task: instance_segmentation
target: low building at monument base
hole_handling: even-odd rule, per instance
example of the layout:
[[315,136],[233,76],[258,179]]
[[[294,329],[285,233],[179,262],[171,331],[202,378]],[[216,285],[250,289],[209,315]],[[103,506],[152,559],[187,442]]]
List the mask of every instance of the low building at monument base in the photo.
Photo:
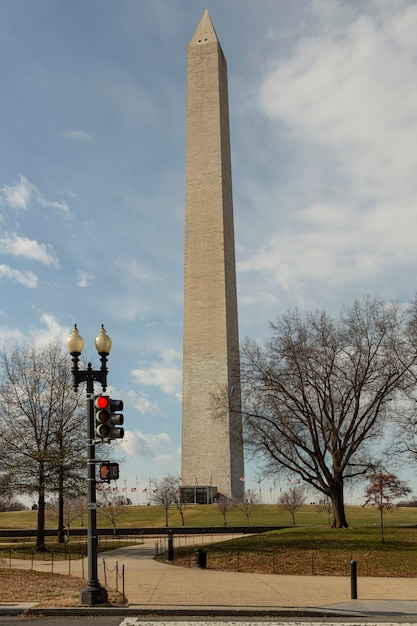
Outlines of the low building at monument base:
[[213,504],[219,496],[217,488],[211,485],[195,485],[191,486],[181,486],[181,497],[183,501],[187,503],[202,504]]

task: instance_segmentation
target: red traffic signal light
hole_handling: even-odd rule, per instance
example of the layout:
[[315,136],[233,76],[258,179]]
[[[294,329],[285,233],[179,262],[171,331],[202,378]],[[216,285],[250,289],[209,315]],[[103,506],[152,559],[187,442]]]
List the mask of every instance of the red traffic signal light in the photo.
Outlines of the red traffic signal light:
[[110,400],[108,396],[98,396],[96,399],[95,404],[97,408],[102,409],[108,408],[110,403]]
[[110,400],[109,396],[99,396],[95,398],[95,409],[96,429],[96,433],[98,437],[102,439],[109,438],[111,434],[110,411]]
[[124,421],[123,415],[115,412],[123,409],[123,401],[110,399],[110,396],[96,396],[94,404],[95,408],[96,436],[102,440],[106,439],[109,440],[120,439],[124,437],[124,429],[116,427],[122,425]]

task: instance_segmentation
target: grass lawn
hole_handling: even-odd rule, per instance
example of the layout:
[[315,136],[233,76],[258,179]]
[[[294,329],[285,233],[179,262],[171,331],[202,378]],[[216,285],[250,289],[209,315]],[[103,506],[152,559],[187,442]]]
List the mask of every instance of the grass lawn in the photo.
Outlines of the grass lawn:
[[[4,559],[7,563],[11,559],[22,559],[30,562],[33,560],[38,561],[65,560],[86,558],[87,552],[87,540],[73,540],[63,544],[56,543],[53,539],[45,542],[45,551],[37,551],[35,541],[31,541],[14,538],[13,540],[3,539],[0,543],[0,559]],[[110,537],[100,537],[98,551],[103,552],[124,547],[132,544],[132,541],[125,541]]]
[[[207,567],[213,569],[266,573],[308,575],[350,575],[350,561],[356,560],[359,576],[393,577],[417,577],[417,528],[388,527],[385,532],[385,544],[381,543],[379,527],[365,527],[342,529],[302,527],[280,530],[204,546],[207,551]],[[185,548],[175,549],[175,565],[187,566],[194,565],[196,545],[192,550]],[[166,559],[166,555],[161,555],[161,559]]]
[[[334,575],[349,576],[351,559],[357,561],[358,576],[395,577],[417,577],[417,509],[401,508],[385,516],[385,544],[381,543],[378,512],[370,508],[346,507],[347,518],[351,526],[346,529],[329,529],[327,515],[312,505],[303,506],[296,514],[296,526],[292,526],[289,514],[272,505],[257,505],[250,516],[250,524],[288,526],[279,530],[203,546],[207,551],[207,567],[213,569],[265,573],[309,575]],[[34,599],[42,605],[77,606],[81,580],[61,575],[9,569],[7,565],[11,548],[14,557],[21,558],[25,549],[29,559],[32,543],[17,541],[5,538],[0,544],[0,555],[3,560],[0,570],[1,598],[2,602]],[[118,522],[118,528],[164,527],[165,513],[162,507],[127,506]],[[214,506],[192,505],[186,508],[185,519],[188,526],[204,526],[210,533],[210,525],[223,526],[223,519]],[[36,510],[25,512],[0,513],[0,528],[36,529]],[[175,548],[175,565],[187,567],[196,565],[195,552],[199,546],[193,543],[193,547]],[[69,557],[64,553],[71,549],[71,558],[78,558],[81,543],[75,538],[63,546],[49,544],[54,550],[54,558]],[[240,510],[232,509],[227,516],[227,526],[245,526],[246,519]],[[181,526],[181,519],[173,508],[169,516],[170,527]],[[111,597],[112,604],[123,604],[124,600],[118,593]],[[108,527],[108,521],[99,514],[98,526]],[[56,528],[56,522],[48,520],[48,528]],[[112,542],[107,538],[107,549],[112,549]],[[167,554],[158,557],[166,561]],[[117,539],[115,548],[121,545]]]
[[[162,506],[125,506],[117,522],[117,528],[130,527],[136,528],[147,527],[165,527],[165,512]],[[185,510],[185,525],[193,527],[198,526],[223,526],[223,517],[214,505],[188,505]],[[275,505],[262,504],[253,506],[249,519],[250,525],[291,525],[291,516],[286,512],[281,510]],[[0,529],[35,529],[37,525],[37,511],[23,511],[21,512],[6,512],[0,513]],[[372,507],[346,506],[346,514],[348,522],[351,526],[365,525],[379,525],[379,512]],[[308,525],[325,526],[329,523],[327,514],[314,505],[303,505],[296,514],[295,519],[297,525]],[[403,507],[385,515],[385,524],[417,524],[417,508]],[[246,526],[248,521],[242,511],[234,506],[227,514],[227,526],[235,525]],[[169,526],[182,526],[181,517],[173,506],[169,508]],[[97,524],[99,528],[110,527],[110,522],[99,508],[97,514]],[[72,523],[72,528],[86,528],[86,516]],[[57,525],[56,520],[47,516],[46,521],[46,528],[55,529]]]
[[[347,529],[329,529],[327,514],[321,511],[314,505],[304,505],[296,514],[296,526],[291,526],[291,516],[274,505],[255,505],[250,516],[250,525],[274,525],[286,527],[279,531],[246,537],[208,546],[208,568],[283,574],[326,575],[349,575],[351,560],[357,560],[358,574],[362,576],[417,576],[417,510],[413,508],[400,508],[384,516],[385,532],[385,544],[381,543],[378,511],[370,507],[346,506],[346,515],[351,526]],[[159,506],[126,506],[117,523],[117,528],[165,527],[165,510]],[[191,527],[202,526],[210,533],[210,526],[223,526],[223,518],[214,505],[189,505],[185,512],[185,524]],[[0,513],[0,528],[36,529],[36,511]],[[0,544],[0,555],[4,558],[22,558],[19,550],[24,550],[29,557],[32,544],[20,545],[5,537]],[[68,558],[66,551],[71,550],[72,558],[78,558],[81,551],[79,539],[73,538],[66,546],[51,546],[54,550],[54,558]],[[176,565],[195,565],[195,546],[176,550]],[[246,526],[246,519],[241,510],[233,506],[227,514],[227,526]],[[173,506],[169,512],[169,526],[174,528],[181,525],[181,518]],[[98,527],[109,527],[108,521],[99,509],[98,514]],[[47,524],[49,528],[56,528],[56,522],[49,519]],[[111,541],[108,545],[100,549],[112,549]],[[117,547],[122,547],[118,540]]]

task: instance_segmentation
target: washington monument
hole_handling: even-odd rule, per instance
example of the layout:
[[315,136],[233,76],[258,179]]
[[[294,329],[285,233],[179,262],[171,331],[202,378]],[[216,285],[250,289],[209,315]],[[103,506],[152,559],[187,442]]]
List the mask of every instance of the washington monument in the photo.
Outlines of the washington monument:
[[[239,381],[239,348],[231,168],[227,73],[227,65],[209,14],[206,9],[188,46],[187,75],[185,225],[184,283],[183,395],[182,400],[182,491],[187,500],[210,503],[217,496],[222,495],[233,500],[241,499],[244,488],[244,473]],[[221,412],[214,407],[213,397],[223,393],[234,410],[229,409],[226,401]]]

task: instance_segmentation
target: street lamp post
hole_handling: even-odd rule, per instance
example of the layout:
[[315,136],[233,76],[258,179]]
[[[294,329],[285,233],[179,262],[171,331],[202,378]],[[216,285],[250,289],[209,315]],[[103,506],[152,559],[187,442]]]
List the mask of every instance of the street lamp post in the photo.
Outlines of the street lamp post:
[[86,370],[79,370],[79,358],[84,346],[84,341],[80,335],[76,325],[67,340],[68,351],[72,357],[72,366],[73,386],[76,391],[80,383],[86,382],[87,401],[86,405],[87,425],[87,478],[88,500],[88,534],[87,538],[88,562],[88,576],[87,585],[80,592],[80,603],[87,605],[105,604],[108,600],[107,590],[101,586],[98,580],[97,551],[96,500],[95,435],[94,412],[94,382],[100,383],[104,392],[107,386],[107,357],[110,352],[112,343],[103,326],[103,324],[94,344],[101,359],[101,370],[93,370],[90,362]]

